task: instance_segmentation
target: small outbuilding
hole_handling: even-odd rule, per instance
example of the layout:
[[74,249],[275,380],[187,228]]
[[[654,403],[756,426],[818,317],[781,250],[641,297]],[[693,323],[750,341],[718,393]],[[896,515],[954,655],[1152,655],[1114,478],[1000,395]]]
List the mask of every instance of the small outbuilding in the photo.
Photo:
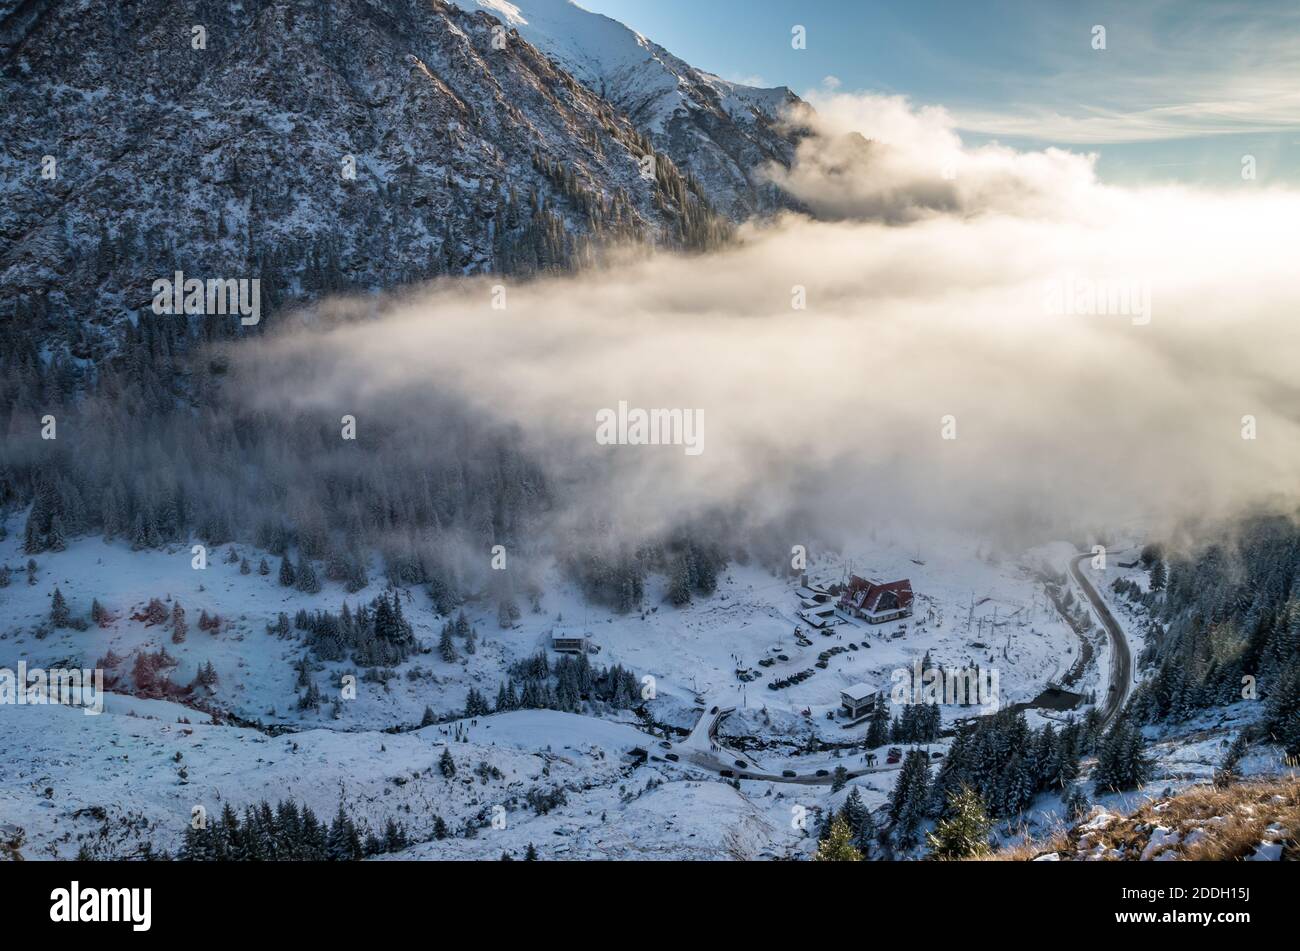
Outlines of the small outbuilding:
[[583,654],[592,652],[592,642],[590,633],[570,630],[557,629],[552,630],[550,637],[550,645],[552,650],[561,653],[570,653]]
[[836,605],[827,603],[828,604],[817,604],[800,611],[799,617],[812,628],[823,628],[838,622]]
[[877,701],[879,693],[876,689],[864,683],[857,683],[841,691],[842,708],[849,719],[857,719],[873,710]]

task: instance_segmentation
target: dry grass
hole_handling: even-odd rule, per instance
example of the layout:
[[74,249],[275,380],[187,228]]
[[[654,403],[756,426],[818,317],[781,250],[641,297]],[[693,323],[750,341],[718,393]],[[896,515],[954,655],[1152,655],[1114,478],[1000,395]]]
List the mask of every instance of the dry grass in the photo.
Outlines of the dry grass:
[[0,861],[22,861],[24,857],[21,851],[25,838],[22,830],[12,825],[0,824]]
[[1052,833],[1048,838],[1033,840],[1028,839],[1017,845],[1008,847],[986,856],[975,858],[974,861],[1029,861],[1040,855],[1050,852],[1073,852],[1073,840],[1067,830],[1062,829]]
[[[1180,840],[1153,853],[1152,858],[1171,850],[1180,860],[1205,861],[1240,861],[1252,855],[1261,842],[1268,840],[1282,844],[1284,860],[1300,860],[1300,778],[1294,774],[1281,778],[1239,782],[1226,786],[1196,786],[1168,799],[1147,801],[1128,817],[1118,817],[1103,828],[1084,831],[1079,828],[1055,831],[1047,837],[1006,848],[988,859],[1004,861],[1027,861],[1048,852],[1057,852],[1063,859],[1100,858],[1107,860],[1139,860],[1148,846],[1153,829],[1158,826],[1178,832]],[[1185,839],[1199,831],[1191,845]],[[1269,832],[1273,826],[1282,831]]]

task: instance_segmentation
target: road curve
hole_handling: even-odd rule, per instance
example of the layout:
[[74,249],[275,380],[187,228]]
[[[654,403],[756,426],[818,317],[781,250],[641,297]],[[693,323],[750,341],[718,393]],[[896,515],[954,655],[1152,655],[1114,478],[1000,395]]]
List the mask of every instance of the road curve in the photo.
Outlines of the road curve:
[[1068,563],[1069,573],[1087,597],[1111,641],[1110,686],[1105,704],[1102,708],[1102,728],[1107,728],[1118,713],[1127,699],[1132,681],[1132,663],[1131,652],[1125,635],[1106,603],[1088,577],[1080,568],[1081,561],[1094,557],[1091,553],[1075,555]]
[[[824,777],[814,774],[778,775],[766,771],[756,763],[752,755],[726,749],[716,738],[721,721],[736,708],[716,705],[707,708],[686,742],[674,745],[672,751],[693,765],[717,773],[724,770],[748,779],[780,783],[811,785],[829,785],[834,783],[834,776],[830,769]],[[847,779],[874,773],[899,770],[901,763],[847,770]],[[703,749],[695,739],[703,737],[710,741],[710,749]],[[740,758],[751,765],[740,768],[734,764]],[[717,751],[711,747],[717,742]]]

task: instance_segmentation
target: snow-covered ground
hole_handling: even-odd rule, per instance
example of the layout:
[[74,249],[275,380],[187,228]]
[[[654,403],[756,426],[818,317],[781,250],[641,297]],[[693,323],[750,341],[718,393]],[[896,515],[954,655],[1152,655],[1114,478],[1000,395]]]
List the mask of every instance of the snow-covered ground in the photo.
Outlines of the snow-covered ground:
[[629,111],[644,126],[661,133],[675,112],[700,109],[696,85],[704,85],[730,116],[753,123],[755,110],[774,119],[790,97],[786,88],[762,88],[725,80],[688,64],[617,20],[588,11],[567,0],[456,0],[464,9],[483,8],[557,61],[577,79]]
[[[910,577],[919,600],[913,618],[874,626],[853,619],[822,632],[810,631],[811,647],[799,646],[791,635],[800,621],[794,582],[753,567],[730,566],[713,596],[678,610],[663,601],[663,579],[650,578],[646,613],[622,615],[585,604],[575,587],[556,576],[549,580],[540,613],[527,612],[511,630],[500,629],[494,604],[465,605],[479,636],[477,653],[447,664],[433,651],[412,656],[386,685],[359,682],[357,698],[341,703],[341,720],[333,721],[328,704],[338,695],[336,676],[317,675],[327,707],[304,714],[294,708],[296,663],[305,651],[297,637],[282,640],[266,632],[277,615],[366,603],[383,591],[378,565],[372,565],[370,586],[354,595],[328,582],[319,594],[306,594],[278,584],[278,559],[268,556],[270,575],[256,573],[264,553],[238,544],[233,549],[255,567],[247,576],[226,559],[227,546],[209,551],[206,570],[193,569],[190,547],[134,552],[123,543],[84,538],[37,558],[36,585],[27,585],[18,530],[0,544],[0,562],[13,568],[13,584],[0,592],[0,666],[50,666],[65,659],[90,668],[111,650],[124,659],[117,672],[127,674],[134,651],[164,647],[178,660],[172,682],[188,685],[201,665],[211,662],[219,677],[213,697],[221,707],[248,721],[341,729],[376,729],[417,724],[426,705],[442,718],[461,710],[471,686],[494,698],[508,663],[543,650],[556,620],[588,629],[600,651],[592,660],[602,666],[618,663],[655,680],[654,718],[685,727],[694,725],[698,697],[783,720],[807,708],[825,738],[843,741],[860,737],[866,726],[844,731],[824,717],[838,708],[840,690],[859,681],[887,690],[894,670],[909,670],[928,652],[936,663],[955,666],[971,662],[998,669],[1001,704],[1029,700],[1072,664],[1078,643],[1028,572],[1011,561],[993,564],[955,546],[921,558],[882,546],[849,559],[827,556],[809,563],[810,578],[835,583],[853,572],[884,578]],[[115,618],[105,629],[59,629],[37,636],[57,586],[68,601],[73,617],[87,617],[96,598]],[[191,629],[185,643],[173,644],[166,626],[130,620],[154,597],[183,605]],[[406,616],[425,647],[434,648],[442,622],[422,589],[406,588],[402,594]],[[766,684],[807,668],[814,676],[785,690],[770,690]],[[227,624],[217,635],[196,628],[201,611],[220,615]],[[777,647],[788,659],[765,669],[757,664]],[[825,670],[814,667],[821,652],[840,646]],[[350,662],[324,665],[331,675],[354,669]],[[751,670],[758,678],[743,684],[736,671]]]
[[785,166],[793,160],[796,143],[779,122],[787,110],[800,102],[786,86],[767,88],[728,80],[687,63],[658,44],[616,20],[589,11],[568,0],[454,0],[466,11],[484,10],[523,37],[589,89],[615,105],[667,155],[705,187],[711,205],[738,221],[777,209],[783,200],[765,182],[762,171],[772,161]]
[[[479,633],[478,652],[447,664],[434,649],[442,622],[422,589],[403,589],[404,612],[427,651],[412,655],[385,685],[359,680],[356,700],[339,699],[336,679],[350,663],[323,664],[313,675],[325,701],[320,711],[296,709],[296,663],[304,653],[299,631],[285,639],[266,632],[277,614],[367,602],[383,590],[376,564],[368,588],[351,596],[334,583],[312,596],[278,584],[278,559],[265,577],[255,570],[264,553],[235,545],[255,569],[245,576],[223,547],[209,552],[207,569],[194,570],[190,548],[133,552],[124,543],[78,538],[63,552],[41,554],[30,585],[17,524],[11,522],[0,556],[13,581],[0,591],[0,668],[96,665],[110,650],[120,657],[117,688],[98,717],[60,706],[1,706],[0,821],[27,830],[27,857],[71,857],[88,842],[105,855],[132,855],[146,839],[157,848],[176,849],[193,812],[291,797],[330,817],[341,802],[371,830],[394,817],[420,842],[401,857],[498,857],[534,845],[543,857],[751,858],[808,855],[820,810],[839,807],[849,788],[832,793],[827,777],[838,766],[864,772],[863,723],[846,729],[838,710],[840,689],[860,681],[888,690],[893,670],[909,668],[928,652],[939,665],[979,664],[999,670],[1002,705],[1029,700],[1072,665],[1079,642],[1044,595],[1034,570],[1071,554],[1071,545],[1052,546],[1017,559],[997,558],[957,541],[920,552],[881,542],[809,560],[809,580],[836,583],[851,573],[889,579],[909,577],[919,600],[912,619],[873,626],[850,620],[797,645],[795,581],[736,564],[724,571],[716,593],[678,610],[665,601],[662,578],[649,580],[645,612],[621,615],[585,604],[572,585],[552,574],[537,611],[504,631],[490,603],[465,605]],[[492,699],[509,663],[538,652],[559,617],[592,633],[598,665],[621,664],[655,681],[647,724],[626,711],[599,716],[532,710],[459,720],[472,686]],[[271,729],[215,723],[183,697],[176,702],[129,696],[135,653],[164,647],[177,661],[171,681],[186,685],[209,662],[220,678],[206,699],[214,709]],[[1232,725],[1206,723],[1199,738],[1161,742],[1155,788],[1208,777]],[[730,752],[707,764],[681,734],[701,721],[702,703],[736,708],[722,723],[719,739],[761,775],[798,774],[792,781],[739,780],[739,789],[717,774]],[[168,628],[131,619],[154,597],[183,605],[191,628],[185,642],[173,644]],[[114,618],[104,627],[49,629],[45,622],[57,586],[75,618],[85,618],[96,598]],[[872,810],[883,806],[897,774],[880,755],[877,769],[851,780]],[[527,804],[528,792],[563,788],[568,801],[542,816]],[[811,667],[814,676],[786,690],[768,690],[767,682]],[[1059,801],[1042,796],[1035,824],[1049,827],[1058,819]],[[459,771],[450,781],[436,767],[443,747],[450,747]],[[226,619],[217,634],[197,629],[201,610]],[[448,822],[452,837],[432,838],[434,816]],[[766,668],[757,665],[778,647],[789,659]],[[857,644],[815,668],[820,651]],[[441,722],[416,730],[427,705]],[[636,747],[649,753],[643,764],[628,754]],[[945,720],[974,711],[949,707]],[[738,669],[760,675],[743,684]]]

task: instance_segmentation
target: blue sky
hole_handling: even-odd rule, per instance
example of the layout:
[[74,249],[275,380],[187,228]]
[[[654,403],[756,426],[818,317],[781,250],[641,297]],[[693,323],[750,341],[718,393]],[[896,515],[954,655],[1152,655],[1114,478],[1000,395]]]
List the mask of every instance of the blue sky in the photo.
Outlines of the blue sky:
[[[1255,155],[1260,182],[1300,180],[1300,4],[1292,0],[1253,0],[1247,3],[1156,0],[1141,3],[938,0],[578,0],[581,6],[619,19],[690,62],[728,78],[766,85],[787,85],[801,95],[835,76],[841,90],[901,94],[919,103],[946,106],[970,143],[993,139],[1030,148],[1049,144],[1098,153],[1101,177],[1114,181],[1180,180],[1219,184],[1240,183],[1242,155]],[[792,49],[791,28],[798,23],[807,29],[807,49]],[[1105,26],[1106,50],[1093,50],[1093,27]]]

